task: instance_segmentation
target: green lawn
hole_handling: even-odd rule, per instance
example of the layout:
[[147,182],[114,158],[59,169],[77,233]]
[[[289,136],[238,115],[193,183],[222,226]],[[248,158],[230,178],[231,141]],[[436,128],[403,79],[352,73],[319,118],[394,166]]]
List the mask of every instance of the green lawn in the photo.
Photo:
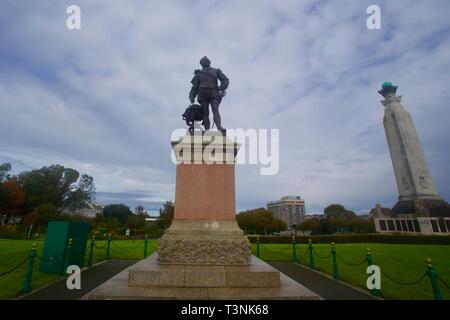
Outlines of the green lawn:
[[[28,256],[33,242],[37,243],[37,253],[40,257],[44,242],[42,241],[10,240],[5,239],[0,239],[0,274],[9,270],[16,266]],[[112,241],[110,254],[112,259],[131,260],[138,260],[143,258],[144,246],[144,240],[122,240],[122,241]],[[23,287],[24,279],[28,266],[28,262],[16,270],[4,276],[0,277],[0,299],[10,299],[16,297],[20,292]],[[40,261],[36,259],[33,270],[32,285],[32,289],[35,289],[58,279],[63,279],[60,276],[43,274],[38,271]],[[106,241],[96,241],[96,246],[103,247],[94,249],[93,264],[105,259],[106,249],[105,245]],[[157,240],[149,240],[148,247],[148,255],[155,251],[157,244]],[[89,248],[89,241],[86,252],[85,264],[88,260]]]
[[[383,273],[402,282],[411,282],[421,277],[426,269],[425,258],[430,257],[440,277],[450,284],[450,245],[406,245],[373,243],[375,244],[336,244],[338,255],[345,261],[353,264],[364,261],[367,247],[371,249],[374,263],[380,267]],[[430,281],[428,277],[416,285],[410,286],[397,285],[382,275],[382,297],[390,299],[433,299]],[[25,259],[31,248],[33,241],[0,239],[0,274],[12,268]],[[137,260],[143,258],[143,240],[124,240],[111,242],[111,259],[121,259]],[[27,263],[13,272],[0,278],[0,299],[6,299],[15,298],[22,288],[27,267]],[[338,259],[338,263],[341,279],[349,283],[365,289],[365,285],[367,277],[365,263],[359,266],[346,265],[342,260]],[[292,246],[288,244],[261,244],[260,251],[262,259],[266,261],[292,261]],[[62,277],[38,273],[39,261],[36,259],[32,281],[32,290]],[[331,258],[323,259],[315,256],[314,262],[317,270],[332,274],[332,265]],[[106,252],[105,241],[96,241],[96,246],[93,257],[94,263],[104,260]],[[309,264],[309,256],[307,252],[307,245],[301,244],[296,246],[301,263]],[[312,245],[318,254],[324,256],[328,255],[331,245],[321,244]],[[157,246],[157,240],[150,240],[148,248],[148,255],[154,252]],[[441,292],[444,299],[450,299],[450,290],[440,284]],[[37,252],[39,256],[43,246],[43,241],[37,241]],[[252,244],[252,252],[256,254],[256,245]],[[89,251],[89,242],[86,252],[86,264]]]
[[[390,299],[434,299],[430,280],[428,276],[416,285],[408,286],[396,284],[383,275],[383,273],[392,278],[403,283],[413,282],[421,277],[426,270],[425,258],[431,258],[438,275],[450,285],[450,245],[411,245],[372,243],[369,244],[337,244],[336,249],[338,254],[345,262],[338,258],[338,268],[343,281],[367,290],[366,284],[367,276],[366,272],[367,264],[352,266],[345,263],[356,264],[362,262],[366,255],[366,247],[371,249],[374,264],[378,265],[381,269],[381,296]],[[266,261],[292,261],[292,245],[286,244],[261,244],[260,249],[261,258]],[[316,270],[332,275],[332,258],[323,259],[315,255],[314,262]],[[301,263],[309,266],[309,255],[306,244],[297,245],[297,250]],[[325,258],[330,251],[330,244],[313,244],[314,252]],[[440,283],[441,294],[445,300],[450,300],[450,290]],[[252,251],[256,254],[256,245],[252,245]]]

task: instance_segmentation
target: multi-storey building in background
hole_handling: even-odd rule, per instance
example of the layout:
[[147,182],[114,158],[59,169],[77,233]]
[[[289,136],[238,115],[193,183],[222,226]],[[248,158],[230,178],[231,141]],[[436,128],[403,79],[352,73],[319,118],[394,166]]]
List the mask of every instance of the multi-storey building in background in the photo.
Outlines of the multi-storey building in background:
[[274,217],[280,219],[286,223],[289,229],[293,229],[294,225],[298,225],[302,223],[305,219],[305,201],[299,196],[286,196],[276,201],[271,201],[267,203],[267,209],[273,213]]

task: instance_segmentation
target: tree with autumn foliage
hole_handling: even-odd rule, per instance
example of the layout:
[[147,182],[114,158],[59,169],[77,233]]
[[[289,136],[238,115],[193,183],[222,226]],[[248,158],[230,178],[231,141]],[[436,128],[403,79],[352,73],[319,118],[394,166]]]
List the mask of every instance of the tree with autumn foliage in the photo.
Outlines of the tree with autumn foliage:
[[25,193],[16,180],[13,179],[8,181],[1,183],[0,200],[0,210],[3,214],[12,215],[23,215],[23,206],[25,197]]
[[31,216],[25,218],[23,222],[36,223],[42,225],[46,225],[48,221],[58,219],[62,210],[75,210],[81,208],[89,202],[93,200],[95,195],[95,185],[91,176],[84,174],[82,175],[77,171],[71,168],[66,168],[60,165],[54,165],[35,170],[22,172],[15,176],[10,173],[12,165],[9,163],[0,164],[0,217],[2,222],[8,221],[10,217],[14,217],[26,215]]
[[24,213],[24,204],[25,194],[23,190],[19,184],[16,178],[11,176],[10,172],[11,170],[11,164],[5,163],[0,165],[0,214],[3,218],[2,221],[7,221],[10,216],[22,216]]

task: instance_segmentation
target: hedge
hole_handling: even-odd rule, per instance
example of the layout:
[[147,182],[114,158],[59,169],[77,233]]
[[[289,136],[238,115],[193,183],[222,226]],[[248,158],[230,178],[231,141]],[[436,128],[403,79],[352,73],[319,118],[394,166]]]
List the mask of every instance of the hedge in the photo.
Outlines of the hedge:
[[14,240],[21,239],[25,239],[27,234],[26,235],[26,231],[22,230],[16,225],[0,225],[0,238],[7,239],[16,239]]
[[[350,235],[330,235],[308,236],[296,236],[296,243],[303,244],[308,243],[310,238],[313,243],[326,243],[328,244],[332,242],[339,243],[376,243],[399,244],[437,244],[446,245],[450,244],[450,236],[442,235],[412,235],[390,234],[354,234]],[[292,237],[288,236],[260,236],[259,239],[260,243],[278,243],[283,244],[292,243]],[[256,236],[248,236],[249,241],[252,243],[256,243]]]

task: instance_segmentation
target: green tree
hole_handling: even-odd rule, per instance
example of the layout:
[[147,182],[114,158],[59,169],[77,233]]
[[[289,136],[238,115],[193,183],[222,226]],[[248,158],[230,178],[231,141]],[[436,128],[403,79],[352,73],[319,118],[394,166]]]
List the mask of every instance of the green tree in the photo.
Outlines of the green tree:
[[352,232],[359,233],[371,233],[375,232],[375,225],[373,219],[367,219],[360,217],[356,217],[356,218],[349,222],[350,227],[352,231]]
[[145,214],[146,212],[145,213],[145,209],[140,203],[135,209],[135,213],[138,214]]
[[117,219],[119,223],[123,225],[128,218],[129,217],[133,214],[128,206],[127,206],[123,204],[111,204],[113,205],[108,205],[104,207],[103,211],[103,215],[106,220],[108,220]]
[[85,205],[85,203],[93,200],[95,193],[95,186],[93,182],[93,178],[87,175],[81,175],[75,170],[70,168],[66,168],[60,165],[52,165],[52,166],[30,171],[19,173],[18,180],[25,193],[25,208],[30,211],[44,203],[52,203],[58,209],[68,208],[70,209],[79,208]]
[[146,215],[144,214],[131,214],[127,219],[125,223],[125,227],[135,229],[135,230],[144,228],[146,224]]
[[303,234],[307,231],[311,231],[312,234],[316,234],[320,232],[321,228],[321,222],[320,220],[315,218],[311,218],[304,221],[299,225],[297,229],[303,232]]
[[324,212],[325,218],[331,220],[331,219],[341,217],[345,219],[349,220],[357,216],[356,215],[353,211],[348,211],[345,207],[339,204],[332,204],[330,205],[324,209]]
[[58,211],[55,206],[51,203],[45,203],[36,208],[37,220],[37,222],[40,226],[45,228],[47,226],[48,222],[53,220],[57,220],[59,219],[59,215]]
[[358,216],[352,211],[347,210],[344,206],[337,204],[333,204],[324,209],[325,219],[321,223],[321,229],[323,234],[328,234],[338,232],[370,233],[375,231],[375,229],[373,221]]
[[163,207],[159,209],[159,217],[157,221],[156,222],[159,227],[164,230],[170,227],[171,224],[174,217],[174,203],[171,201],[167,201],[163,203]]
[[95,198],[95,185],[92,177],[84,173],[79,180],[71,185],[69,192],[64,195],[63,207],[70,210],[74,210],[82,208],[88,202],[92,202]]
[[350,228],[350,221],[356,218],[356,214],[355,217],[350,217],[346,218],[343,216],[336,216],[334,217],[329,219],[329,225],[330,223],[332,233],[339,232],[347,232],[351,231]]
[[240,212],[237,216],[237,221],[240,228],[247,234],[254,233],[259,234],[263,234],[267,235],[275,232],[279,232],[284,230],[287,228],[286,224],[282,221],[278,219],[274,218],[273,214],[269,211],[264,208],[260,208],[256,209]]
[[0,165],[0,183],[9,180],[11,177],[10,172],[12,168],[11,164],[9,163],[4,163]]

